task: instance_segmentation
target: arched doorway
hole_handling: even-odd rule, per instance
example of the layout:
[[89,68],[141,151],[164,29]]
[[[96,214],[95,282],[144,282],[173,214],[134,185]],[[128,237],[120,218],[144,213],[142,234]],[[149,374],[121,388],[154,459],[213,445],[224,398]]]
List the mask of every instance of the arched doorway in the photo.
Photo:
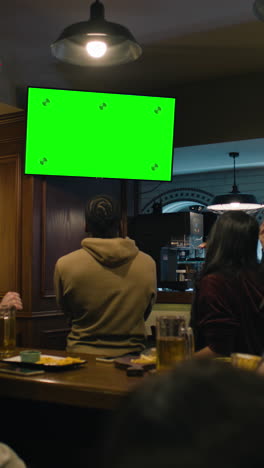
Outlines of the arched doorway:
[[166,205],[162,208],[162,213],[168,213],[185,212],[187,211],[188,213],[191,209],[191,207],[207,207],[204,204],[196,202],[184,200],[185,201],[178,201],[170,203]]
[[168,213],[184,211],[188,211],[191,206],[198,205],[206,207],[211,201],[214,195],[210,193],[203,190],[190,188],[176,188],[157,195],[143,207],[142,212],[144,214],[149,214],[153,212],[153,205],[160,204],[162,208],[162,213]]

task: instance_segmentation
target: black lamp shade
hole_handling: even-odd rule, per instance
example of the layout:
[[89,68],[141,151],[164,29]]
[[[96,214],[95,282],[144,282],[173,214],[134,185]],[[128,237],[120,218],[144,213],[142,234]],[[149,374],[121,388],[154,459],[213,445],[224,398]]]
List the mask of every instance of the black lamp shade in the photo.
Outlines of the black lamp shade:
[[220,195],[213,198],[212,204],[226,204],[237,203],[254,204],[258,204],[257,200],[256,200],[255,196],[248,194],[236,193],[238,194],[229,193],[231,194]]
[[[52,54],[61,61],[76,65],[85,66],[106,66],[123,64],[138,59],[142,53],[142,49],[128,29],[119,24],[106,21],[104,18],[97,18],[84,22],[76,23],[65,28],[59,37],[51,46]],[[101,39],[107,44],[107,50],[104,56],[99,59],[92,57],[87,53],[86,46],[87,42],[92,39],[97,41]]]
[[264,206],[258,203],[254,195],[240,193],[236,184],[236,174],[235,159],[239,156],[239,152],[230,152],[229,156],[233,158],[234,168],[234,174],[233,187],[231,193],[215,196],[214,198],[209,206],[207,206],[207,210],[213,211],[217,213],[222,213],[226,211],[233,210],[242,210],[248,212],[256,211]]
[[208,210],[220,213],[231,210],[239,210],[248,211],[257,210],[264,207],[260,204],[259,204],[254,196],[250,194],[244,194],[239,192],[237,193],[231,193],[223,195],[215,196],[210,204],[207,208]]

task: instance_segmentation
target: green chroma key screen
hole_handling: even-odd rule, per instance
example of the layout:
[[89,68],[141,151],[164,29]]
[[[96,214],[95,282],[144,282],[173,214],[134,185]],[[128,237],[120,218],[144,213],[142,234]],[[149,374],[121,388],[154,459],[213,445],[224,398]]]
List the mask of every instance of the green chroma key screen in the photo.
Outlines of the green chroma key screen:
[[28,87],[26,143],[25,174],[68,176],[163,181],[170,181],[172,176],[175,104],[176,98],[130,95]]

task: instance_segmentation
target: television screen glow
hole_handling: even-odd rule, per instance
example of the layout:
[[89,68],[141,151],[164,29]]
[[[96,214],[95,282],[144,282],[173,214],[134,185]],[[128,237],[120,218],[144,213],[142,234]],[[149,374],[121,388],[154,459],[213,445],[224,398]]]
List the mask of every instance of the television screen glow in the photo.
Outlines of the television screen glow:
[[88,177],[145,180],[170,181],[172,176],[175,103],[175,98],[118,94],[28,87],[28,95],[26,140],[25,167],[25,174]]

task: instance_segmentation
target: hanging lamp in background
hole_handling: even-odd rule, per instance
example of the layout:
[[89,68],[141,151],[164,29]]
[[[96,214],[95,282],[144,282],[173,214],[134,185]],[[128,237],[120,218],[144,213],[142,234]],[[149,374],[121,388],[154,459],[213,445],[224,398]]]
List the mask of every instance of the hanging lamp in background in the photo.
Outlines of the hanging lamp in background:
[[222,213],[229,210],[242,210],[248,212],[256,211],[264,206],[259,204],[256,199],[254,195],[240,193],[236,184],[236,174],[235,159],[239,156],[239,152],[230,152],[229,156],[233,158],[233,178],[233,187],[231,192],[227,194],[215,196],[211,203],[211,205],[207,206],[207,210],[213,211],[218,213]]
[[90,20],[73,24],[65,28],[61,34],[55,42],[51,44],[52,54],[61,61],[75,65],[86,66],[107,66],[123,64],[133,61],[139,58],[142,53],[142,49],[129,30],[120,24],[109,22],[104,19],[104,6],[99,0],[95,0],[90,9]]

